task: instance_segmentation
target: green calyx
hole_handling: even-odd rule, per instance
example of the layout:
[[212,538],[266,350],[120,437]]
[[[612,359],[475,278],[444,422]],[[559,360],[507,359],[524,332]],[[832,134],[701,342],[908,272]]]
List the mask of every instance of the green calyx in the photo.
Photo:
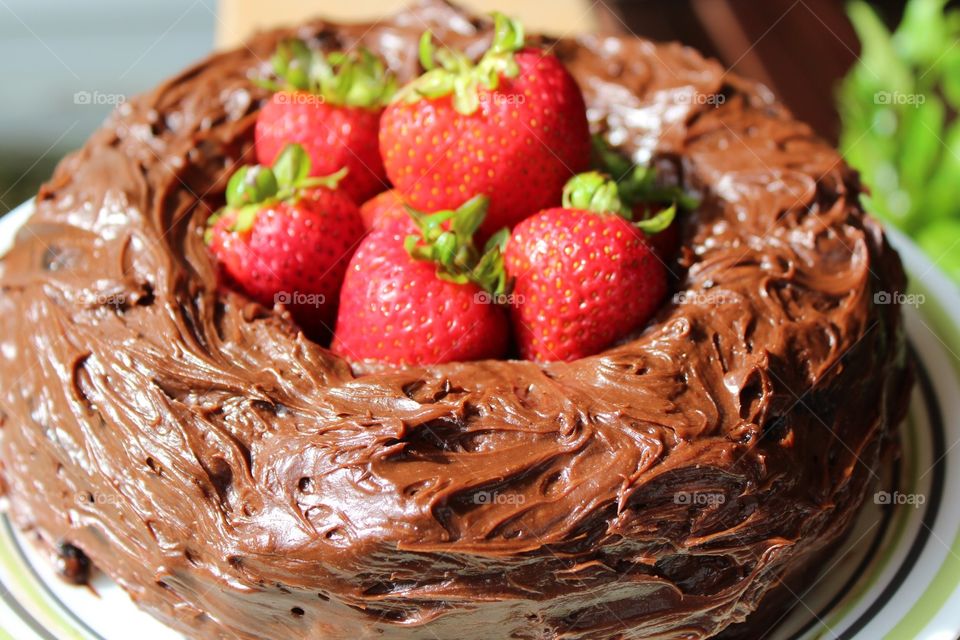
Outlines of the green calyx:
[[361,47],[350,51],[325,53],[318,49],[312,49],[301,39],[286,39],[279,44],[271,60],[274,77],[262,78],[254,81],[259,85],[272,91],[303,91],[323,98],[324,102],[337,106],[376,108],[384,106],[390,101],[396,91],[396,79],[379,58],[367,49]]
[[407,236],[404,243],[405,249],[415,259],[437,263],[437,276],[444,280],[461,284],[474,283],[495,298],[505,296],[510,293],[511,283],[507,277],[502,254],[510,232],[505,228],[494,234],[486,243],[481,253],[475,246],[473,238],[486,216],[490,199],[483,195],[476,195],[456,210],[446,210],[433,213],[422,213],[408,206],[407,211],[417,226],[420,233]]
[[522,24],[496,11],[493,15],[494,21],[494,35],[490,46],[478,62],[474,63],[463,53],[445,48],[436,49],[431,31],[425,32],[420,39],[419,58],[425,73],[401,89],[394,99],[415,102],[423,98],[433,99],[451,95],[454,108],[460,113],[467,115],[474,113],[480,107],[480,89],[497,90],[501,77],[512,78],[519,74],[519,67],[514,58],[514,53],[523,49],[525,40]]
[[590,211],[595,213],[619,215],[650,236],[665,230],[674,220],[676,213],[676,204],[667,207],[650,217],[634,221],[633,207],[629,206],[622,192],[622,186],[608,175],[595,171],[574,175],[564,186],[561,205],[565,208]]
[[228,182],[226,192],[226,206],[218,211],[208,219],[206,237],[209,244],[213,225],[226,214],[234,216],[229,230],[237,232],[245,232],[252,228],[257,215],[264,207],[281,202],[295,202],[302,194],[304,190],[322,187],[334,189],[347,173],[346,167],[326,177],[310,177],[311,160],[300,144],[290,144],[285,147],[272,167],[257,165],[244,165],[233,174]]
[[597,135],[593,137],[593,150],[598,165],[607,173],[615,178],[621,199],[628,205],[636,205],[642,203],[673,203],[683,210],[688,211],[696,209],[699,205],[699,201],[678,186],[662,186],[657,184],[655,170],[651,165],[637,165],[609,146],[601,136]]

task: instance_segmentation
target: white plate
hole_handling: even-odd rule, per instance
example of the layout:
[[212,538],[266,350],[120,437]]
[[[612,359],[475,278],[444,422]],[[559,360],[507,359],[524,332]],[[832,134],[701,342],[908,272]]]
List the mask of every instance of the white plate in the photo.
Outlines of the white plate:
[[[805,592],[795,594],[798,601],[791,614],[766,636],[772,640],[807,640],[826,638],[869,640],[955,640],[960,634],[960,446],[960,382],[960,291],[904,236],[891,232],[891,240],[901,254],[911,279],[910,292],[918,305],[905,307],[907,332],[918,366],[918,382],[902,433],[903,457],[885,471],[879,491],[866,505],[851,536],[823,572],[818,582]],[[19,532],[14,531],[5,514],[0,514],[0,640],[72,639],[83,640],[128,640],[132,628],[140,640],[172,640],[181,637],[138,609],[117,586],[101,575],[94,580],[93,590],[66,585],[55,576],[45,558],[41,558]],[[16,232],[33,210],[28,202],[0,220],[0,253],[6,251]],[[882,496],[902,496],[882,504]]]

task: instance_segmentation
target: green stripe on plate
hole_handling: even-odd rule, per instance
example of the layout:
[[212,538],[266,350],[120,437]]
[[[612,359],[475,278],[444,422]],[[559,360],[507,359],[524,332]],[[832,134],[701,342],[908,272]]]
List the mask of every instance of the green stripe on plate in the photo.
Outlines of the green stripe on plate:
[[[960,532],[958,530],[943,564],[915,605],[885,636],[885,640],[900,640],[917,638],[922,631],[942,609],[945,603],[960,585]],[[954,321],[940,303],[936,297],[932,296],[927,288],[912,278],[910,289],[924,295],[923,315],[933,324],[927,327],[953,352],[950,356],[951,364],[956,374],[960,378],[960,362],[956,359],[960,351],[960,335]]]

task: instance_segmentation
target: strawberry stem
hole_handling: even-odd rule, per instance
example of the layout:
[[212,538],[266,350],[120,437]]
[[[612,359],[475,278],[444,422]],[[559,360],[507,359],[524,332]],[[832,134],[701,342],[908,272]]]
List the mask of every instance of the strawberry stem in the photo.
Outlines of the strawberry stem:
[[209,244],[211,227],[226,214],[233,214],[231,231],[243,232],[252,228],[257,215],[264,207],[281,202],[295,202],[305,190],[323,187],[334,190],[347,173],[347,169],[343,168],[334,174],[321,177],[310,177],[311,159],[300,144],[289,144],[283,150],[272,167],[257,165],[243,165],[229,179],[225,195],[227,204],[208,219],[206,237]]
[[597,213],[618,215],[631,222],[639,229],[650,235],[660,232],[670,226],[676,214],[675,204],[660,211],[652,217],[636,221],[633,220],[633,209],[624,202],[621,185],[607,175],[594,171],[574,175],[564,186],[562,197],[563,208],[584,210]]
[[318,49],[311,49],[303,40],[292,38],[280,42],[271,60],[273,77],[264,77],[253,80],[257,84],[272,91],[304,91],[320,97],[326,102],[333,105],[376,109],[386,105],[396,92],[396,79],[379,58],[367,49],[361,47],[345,52],[325,53]]
[[444,280],[461,284],[472,283],[496,297],[503,296],[509,293],[510,285],[504,265],[503,252],[509,233],[509,229],[502,229],[489,239],[481,254],[474,245],[474,237],[486,216],[490,198],[478,194],[455,210],[446,210],[433,213],[424,213],[407,206],[407,212],[417,226],[419,233],[408,235],[404,242],[405,249],[413,259],[434,262],[437,266],[437,276]]
[[587,210],[599,213],[614,213],[626,217],[630,215],[629,209],[621,202],[617,183],[606,175],[595,171],[591,171],[572,176],[564,186],[562,197],[562,204],[564,208]]
[[679,186],[661,186],[656,183],[656,172],[653,166],[636,164],[614,149],[599,134],[592,138],[594,154],[602,170],[615,178],[622,201],[631,207],[643,202],[666,203],[676,203],[681,209],[688,211],[696,209],[699,205],[698,199],[686,192]]
[[496,91],[501,78],[514,78],[520,71],[513,54],[524,47],[525,38],[522,24],[496,11],[493,15],[494,21],[494,35],[490,47],[475,65],[464,53],[446,48],[437,49],[430,31],[425,32],[420,38],[419,59],[425,73],[401,89],[394,99],[415,102],[423,98],[434,99],[451,95],[455,110],[465,115],[473,114],[480,106],[479,93],[481,89]]

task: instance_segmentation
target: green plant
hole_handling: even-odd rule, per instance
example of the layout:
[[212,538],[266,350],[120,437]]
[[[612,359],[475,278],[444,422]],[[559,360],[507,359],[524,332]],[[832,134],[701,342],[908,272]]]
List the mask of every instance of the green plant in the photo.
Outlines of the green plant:
[[946,10],[947,0],[909,0],[901,23],[892,33],[871,7],[861,0],[849,3],[848,12],[862,45],[861,57],[841,84],[838,97],[842,126],[840,146],[847,161],[861,172],[864,182],[872,192],[863,198],[866,209],[909,233],[944,271],[960,282],[960,100],[960,10]]

